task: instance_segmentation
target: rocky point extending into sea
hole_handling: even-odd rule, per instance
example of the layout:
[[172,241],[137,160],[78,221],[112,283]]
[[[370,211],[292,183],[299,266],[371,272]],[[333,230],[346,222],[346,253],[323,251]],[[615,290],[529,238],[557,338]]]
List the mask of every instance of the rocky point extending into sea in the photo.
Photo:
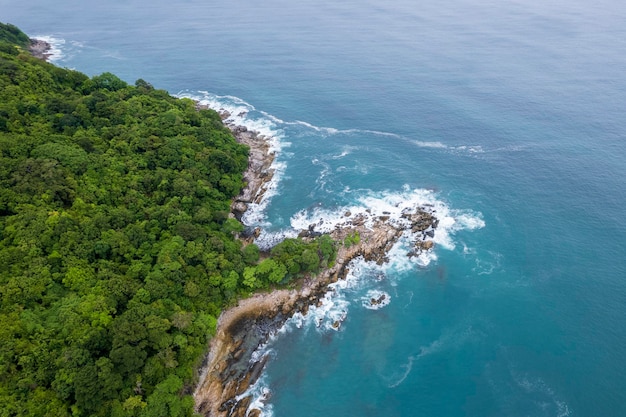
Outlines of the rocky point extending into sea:
[[51,45],[47,42],[43,40],[39,39],[30,39],[29,52],[35,57],[47,61],[51,55]]
[[[388,215],[374,216],[370,212],[354,214],[345,211],[344,220],[329,234],[338,244],[335,264],[316,275],[303,278],[296,289],[282,289],[264,293],[258,293],[249,298],[240,300],[237,305],[223,312],[218,319],[217,331],[210,343],[210,347],[194,396],[197,412],[205,416],[228,417],[258,416],[261,410],[249,408],[252,398],[247,392],[260,376],[267,361],[267,356],[256,361],[252,360],[253,353],[297,311],[306,316],[309,306],[318,304],[329,290],[328,285],[346,277],[350,261],[358,257],[381,264],[387,261],[387,254],[405,231],[410,230],[415,238],[412,256],[432,249],[433,241],[424,239],[432,236],[439,221],[427,207],[415,207],[402,213],[403,223],[391,221]],[[263,198],[274,172],[271,167],[275,156],[270,150],[268,138],[230,122],[228,113],[222,110],[221,116],[238,141],[250,146],[249,166],[243,177],[247,184],[239,196],[235,198],[231,207],[233,215],[240,219],[250,203],[259,203]],[[305,240],[319,235],[313,224],[299,234]],[[359,242],[350,246],[341,244],[348,237],[356,233],[361,237]],[[243,239],[245,244],[252,243],[259,233],[258,229]],[[372,299],[372,305],[382,301]],[[337,322],[332,325],[337,328],[342,324]]]

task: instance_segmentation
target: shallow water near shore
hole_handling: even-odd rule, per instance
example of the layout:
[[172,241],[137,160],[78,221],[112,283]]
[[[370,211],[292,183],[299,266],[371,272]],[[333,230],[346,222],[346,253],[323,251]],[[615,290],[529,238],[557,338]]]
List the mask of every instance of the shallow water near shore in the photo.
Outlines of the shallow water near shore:
[[[56,63],[94,75],[110,70],[130,82],[142,77],[159,88],[234,109],[242,122],[276,139],[278,175],[265,205],[252,211],[246,221],[263,226],[267,245],[311,222],[325,222],[357,208],[385,211],[408,199],[435,205],[448,220],[435,235],[436,246],[429,258],[409,260],[401,244],[391,255],[391,264],[379,268],[357,262],[348,281],[322,311],[292,321],[266,348],[272,356],[257,388],[271,391],[263,413],[275,416],[626,416],[626,281],[624,205],[626,201],[626,77],[626,8],[618,1],[471,2],[464,0],[413,2],[321,1],[295,5],[277,1],[212,4],[195,0],[175,4],[163,1],[83,2],[80,9],[68,1],[17,3],[1,0],[2,20],[16,24],[30,35],[48,36],[58,49]],[[366,300],[384,293],[388,304],[372,310]],[[337,331],[331,325],[337,313],[344,320]],[[315,314],[326,321],[319,328]]]

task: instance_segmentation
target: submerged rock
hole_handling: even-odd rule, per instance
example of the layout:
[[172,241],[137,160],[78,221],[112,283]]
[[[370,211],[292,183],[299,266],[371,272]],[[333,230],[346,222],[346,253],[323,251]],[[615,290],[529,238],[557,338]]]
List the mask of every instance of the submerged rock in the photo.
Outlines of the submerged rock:
[[[415,243],[415,248],[419,250],[419,252],[424,251],[431,250],[434,246],[434,242],[429,240],[430,241],[424,241],[420,240]],[[417,255],[418,253],[413,252],[414,255]]]
[[377,305],[378,305],[385,301],[386,297],[386,294],[382,293],[378,298],[371,298],[370,300],[370,304],[374,306]]

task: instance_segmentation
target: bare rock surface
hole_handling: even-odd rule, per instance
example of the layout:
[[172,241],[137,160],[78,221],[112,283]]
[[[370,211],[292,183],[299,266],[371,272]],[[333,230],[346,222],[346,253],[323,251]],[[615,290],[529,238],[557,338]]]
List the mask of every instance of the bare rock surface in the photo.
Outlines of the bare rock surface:
[[38,39],[31,39],[31,42],[29,46],[29,52],[35,57],[47,61],[52,54],[50,52],[51,46],[48,42]]
[[240,219],[247,209],[249,203],[260,203],[267,189],[266,185],[273,179],[274,171],[271,167],[276,155],[271,151],[268,138],[254,131],[250,131],[246,127],[233,124],[229,121],[230,113],[223,111],[220,114],[225,124],[231,131],[238,142],[249,146],[248,167],[243,176],[245,185],[240,195],[235,198],[231,206],[231,210],[237,219]]

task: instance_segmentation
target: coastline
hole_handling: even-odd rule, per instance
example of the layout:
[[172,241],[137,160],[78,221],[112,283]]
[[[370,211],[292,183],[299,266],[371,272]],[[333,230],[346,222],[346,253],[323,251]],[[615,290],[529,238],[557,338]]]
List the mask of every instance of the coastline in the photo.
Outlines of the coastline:
[[[283,289],[257,294],[239,301],[237,305],[223,311],[218,319],[216,334],[212,339],[194,395],[196,411],[204,416],[237,417],[261,415],[259,409],[248,410],[253,398],[247,392],[260,376],[268,358],[264,357],[257,361],[252,360],[253,353],[297,311],[306,316],[309,306],[318,304],[329,290],[328,285],[348,275],[350,262],[359,257],[382,264],[387,261],[387,253],[407,229],[419,236],[413,242],[414,250],[410,255],[415,257],[423,251],[432,250],[433,242],[425,238],[433,236],[438,223],[433,213],[424,207],[415,207],[403,213],[404,223],[391,222],[388,216],[375,216],[370,213],[360,214],[345,213],[343,222],[335,227],[329,234],[338,244],[335,264],[314,276],[309,276],[299,281],[297,289]],[[276,155],[270,151],[268,138],[230,122],[228,112],[219,110],[221,117],[238,142],[247,144],[250,148],[248,168],[244,174],[246,185],[238,197],[234,198],[231,208],[232,215],[240,220],[250,203],[260,203],[273,176],[272,164]],[[313,224],[301,232],[299,236],[305,239],[318,235]],[[244,244],[253,242],[259,233],[259,229],[241,238]],[[351,245],[342,244],[345,239],[356,234],[360,236],[359,242]],[[334,322],[333,327],[338,329],[342,323]],[[372,306],[381,301],[372,299]],[[199,109],[209,107],[198,104]]]

